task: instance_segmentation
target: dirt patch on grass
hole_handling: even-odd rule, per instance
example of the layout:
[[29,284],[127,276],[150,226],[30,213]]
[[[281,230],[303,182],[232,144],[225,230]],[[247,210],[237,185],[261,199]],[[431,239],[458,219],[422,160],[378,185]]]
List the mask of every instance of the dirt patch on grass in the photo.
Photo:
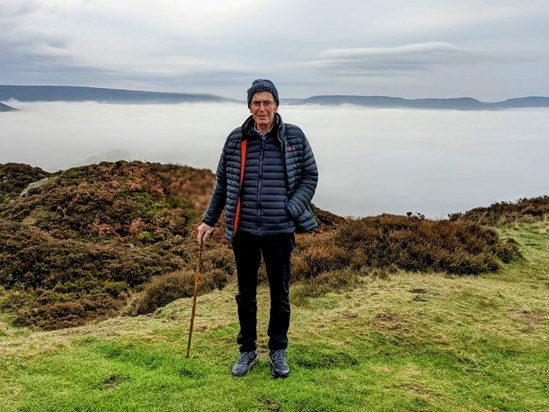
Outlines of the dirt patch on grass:
[[544,326],[544,322],[537,316],[531,312],[526,310],[519,310],[515,311],[512,311],[511,314],[514,317],[522,320],[528,323],[529,326],[533,328],[541,328]]
[[284,409],[279,405],[277,401],[269,398],[263,397],[259,398],[258,397],[258,402],[263,405],[264,405],[267,411],[272,412],[280,412]]
[[130,379],[126,376],[111,375],[102,381],[101,386],[102,390],[111,390],[115,389],[121,384],[129,380]]
[[407,333],[411,330],[407,325],[406,315],[392,312],[386,312],[375,315],[369,322],[372,327],[379,330],[388,331],[395,333]]

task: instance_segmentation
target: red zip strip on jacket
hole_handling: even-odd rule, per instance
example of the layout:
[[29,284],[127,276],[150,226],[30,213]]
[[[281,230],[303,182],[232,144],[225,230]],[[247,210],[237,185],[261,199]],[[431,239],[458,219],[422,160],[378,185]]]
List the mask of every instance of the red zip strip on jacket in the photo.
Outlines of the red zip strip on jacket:
[[[240,189],[242,189],[245,168],[247,148],[247,140],[242,140],[241,145],[241,159],[240,182]],[[240,196],[240,191],[239,189],[239,195],[237,203],[234,228],[235,235],[238,227],[240,212],[241,203]]]

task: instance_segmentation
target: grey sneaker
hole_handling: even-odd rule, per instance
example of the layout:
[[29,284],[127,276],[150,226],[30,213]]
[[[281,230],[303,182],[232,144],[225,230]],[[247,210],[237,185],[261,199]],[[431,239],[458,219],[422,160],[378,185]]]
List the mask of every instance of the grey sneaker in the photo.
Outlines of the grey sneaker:
[[278,378],[285,378],[289,375],[290,371],[288,363],[287,365],[285,352],[284,348],[279,350],[271,350],[269,353],[269,357],[272,367],[272,373],[273,377]]
[[232,369],[232,374],[235,376],[243,376],[249,372],[252,366],[252,365],[256,363],[258,359],[258,355],[257,351],[250,351],[246,352],[242,352],[239,357],[237,361],[234,365]]

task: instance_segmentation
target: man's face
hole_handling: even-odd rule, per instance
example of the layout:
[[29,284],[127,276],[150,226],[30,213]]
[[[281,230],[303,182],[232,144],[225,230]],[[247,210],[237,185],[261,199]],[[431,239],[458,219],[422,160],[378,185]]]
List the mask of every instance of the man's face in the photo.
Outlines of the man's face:
[[272,94],[269,92],[262,91],[255,94],[252,98],[250,105],[250,112],[256,124],[257,129],[262,132],[267,132],[272,125],[274,117],[278,110],[278,106]]

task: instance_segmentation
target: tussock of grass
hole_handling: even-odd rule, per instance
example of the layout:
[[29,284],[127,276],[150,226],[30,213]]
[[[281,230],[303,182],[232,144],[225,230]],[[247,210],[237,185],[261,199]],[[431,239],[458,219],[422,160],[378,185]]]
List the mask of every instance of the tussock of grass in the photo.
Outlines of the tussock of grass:
[[[185,271],[180,271],[155,277],[145,286],[143,291],[135,300],[131,305],[127,312],[130,315],[137,315],[150,313],[180,298],[194,296],[195,275],[193,272]],[[218,269],[200,274],[199,281],[198,294],[204,294],[213,290],[223,288],[229,280],[228,274]]]
[[348,290],[354,288],[362,282],[362,273],[349,269],[335,271],[322,273],[314,278],[306,279],[300,282],[293,287],[292,298],[292,303],[299,305],[303,305],[307,304],[306,298],[322,296],[328,293],[336,290],[339,291]]

